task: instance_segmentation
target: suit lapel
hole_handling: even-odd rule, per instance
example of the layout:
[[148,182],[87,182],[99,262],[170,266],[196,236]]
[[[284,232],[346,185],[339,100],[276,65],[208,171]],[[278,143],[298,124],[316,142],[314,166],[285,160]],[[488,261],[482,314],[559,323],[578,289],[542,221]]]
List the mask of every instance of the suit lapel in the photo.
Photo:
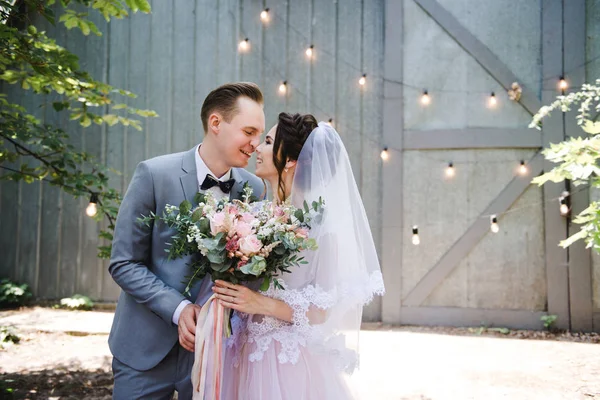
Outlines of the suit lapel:
[[236,180],[230,192],[229,199],[231,200],[236,199],[240,199],[242,198],[243,190],[243,183],[241,174],[238,168],[232,168],[231,171],[231,178]]
[[192,202],[195,196],[198,191],[198,183],[196,166],[195,161],[195,155],[196,147],[195,147],[184,154],[181,167],[184,173],[184,174],[180,176],[180,180],[185,197],[188,201]]

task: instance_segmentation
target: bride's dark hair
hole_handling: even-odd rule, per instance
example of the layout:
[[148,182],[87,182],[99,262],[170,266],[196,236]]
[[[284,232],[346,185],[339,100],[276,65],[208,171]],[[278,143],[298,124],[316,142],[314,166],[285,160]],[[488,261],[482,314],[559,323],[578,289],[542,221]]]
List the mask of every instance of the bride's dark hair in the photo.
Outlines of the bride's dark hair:
[[283,112],[279,114],[275,138],[273,146],[273,161],[278,173],[278,192],[280,200],[285,202],[285,189],[283,181],[283,175],[286,164],[288,160],[292,160],[297,161],[303,146],[311,132],[319,125],[314,116],[310,114],[291,114]]

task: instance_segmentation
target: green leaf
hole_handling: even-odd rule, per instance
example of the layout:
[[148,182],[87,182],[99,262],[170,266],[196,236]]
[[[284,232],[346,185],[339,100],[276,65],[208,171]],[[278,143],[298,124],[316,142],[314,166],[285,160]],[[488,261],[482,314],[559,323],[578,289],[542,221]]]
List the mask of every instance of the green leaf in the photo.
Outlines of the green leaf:
[[58,112],[59,112],[65,109],[68,109],[70,105],[70,103],[66,101],[62,101],[64,102],[53,102],[52,104],[54,109]]
[[90,27],[86,21],[79,19],[78,23],[79,27],[84,35],[87,36],[88,36],[91,30]]
[[179,208],[181,216],[182,215],[186,215],[190,212],[192,205],[188,200],[184,200],[184,201],[180,203]]
[[150,13],[151,11],[151,7],[148,1],[146,0],[134,0],[136,3],[140,11],[141,11],[145,13]]
[[102,118],[109,126],[113,126],[116,124],[117,124],[119,117],[113,114],[107,114],[102,117]]
[[269,289],[271,280],[269,276],[265,277],[259,289],[264,292],[268,290]]
[[302,210],[300,209],[296,209],[296,212],[295,210],[294,215],[301,223],[304,222],[304,214]]
[[206,198],[205,194],[198,192],[194,197],[194,203],[197,204],[204,203],[206,202]]
[[203,211],[200,207],[193,212],[191,217],[192,221],[192,222],[197,223],[202,218],[203,214]]

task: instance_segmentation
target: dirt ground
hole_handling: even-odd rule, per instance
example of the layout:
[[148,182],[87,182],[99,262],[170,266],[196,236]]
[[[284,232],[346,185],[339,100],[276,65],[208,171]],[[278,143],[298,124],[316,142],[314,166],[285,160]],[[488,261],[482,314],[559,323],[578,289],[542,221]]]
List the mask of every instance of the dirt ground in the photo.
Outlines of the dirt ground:
[[[439,400],[453,399],[460,400],[476,399],[577,400],[600,399],[600,336],[596,334],[576,335],[567,333],[554,335],[545,332],[515,331],[504,333],[475,328],[394,327],[371,325],[361,333],[361,371],[355,375],[365,399]],[[0,326],[12,325],[21,338],[21,342],[0,351],[0,399],[110,399],[112,387],[111,358],[106,341],[113,314],[109,312],[71,312],[38,307],[0,313]]]

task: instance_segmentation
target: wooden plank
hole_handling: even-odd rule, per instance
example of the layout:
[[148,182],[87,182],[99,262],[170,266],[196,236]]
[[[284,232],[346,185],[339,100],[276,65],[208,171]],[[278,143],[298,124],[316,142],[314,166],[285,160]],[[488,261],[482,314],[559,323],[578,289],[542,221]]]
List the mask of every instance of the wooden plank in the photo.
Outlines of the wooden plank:
[[404,137],[404,143],[403,148],[413,150],[445,149],[492,148],[540,148],[542,145],[542,136],[541,132],[533,129],[513,129],[491,128],[467,128],[465,129],[420,131],[414,130],[406,130]]
[[[62,204],[61,190],[57,187],[46,184],[42,188],[42,201],[41,206],[42,212],[41,221],[40,266],[38,278],[38,284],[37,297],[44,299],[52,299],[58,297],[58,291],[59,273],[61,256],[60,252],[61,246]],[[44,123],[58,126],[68,118],[66,110],[58,114],[51,106],[52,102],[58,100],[59,96],[54,94],[45,96],[45,100],[47,105],[44,110],[44,115],[43,119]],[[64,38],[64,31],[59,34],[58,30],[46,21],[42,21],[42,25],[39,30],[46,30],[48,36],[59,40],[59,44]],[[54,5],[55,9],[60,5]]]
[[[99,241],[98,235],[101,225],[83,213],[89,203],[89,198],[85,197],[80,200],[81,219],[81,249],[80,266],[77,285],[77,291],[90,297],[95,300],[101,300],[103,277],[103,262],[97,258]],[[105,79],[107,70],[107,59],[108,25],[102,16],[98,13],[91,13],[90,18],[104,35],[100,37],[93,35],[87,37],[81,58],[86,60],[86,69],[94,79],[102,81]],[[103,128],[94,124],[82,131],[82,141],[83,150],[95,157],[96,162],[100,162],[102,153],[102,136]],[[124,24],[126,21],[115,21],[116,24]]]
[[[518,81],[516,75],[474,35],[461,25],[459,21],[435,0],[415,0],[434,20],[456,40],[458,44],[462,47],[501,85],[508,90],[513,82]],[[537,96],[531,89],[524,87],[521,98],[519,102],[527,111],[533,115],[539,110],[541,104]]]
[[[172,4],[173,12],[173,27],[172,46],[173,52],[171,56],[172,63],[171,68],[172,85],[171,90],[171,113],[172,117],[171,130],[171,152],[178,152],[190,149],[189,143],[190,131],[195,131],[196,108],[193,101],[195,88],[193,82],[196,68],[201,66],[194,66],[195,58],[193,44],[193,36],[196,22],[194,2],[177,2]],[[200,10],[201,14],[206,11]]]
[[382,299],[382,321],[386,323],[400,323],[401,315],[400,311],[402,295],[402,235],[403,223],[402,219],[403,201],[402,189],[403,183],[403,155],[402,142],[404,121],[403,116],[403,86],[392,84],[392,81],[403,81],[403,1],[386,0],[384,14],[384,75],[383,124],[383,145],[390,146],[394,142],[389,158],[382,167],[382,182],[387,183],[381,187],[382,207],[382,222],[381,259],[382,271],[386,288],[386,294]]
[[200,114],[202,105],[207,95],[216,87],[219,63],[218,55],[219,51],[218,44],[215,40],[218,36],[219,27],[218,12],[219,3],[212,0],[198,0],[196,7],[195,39],[194,48],[195,57],[193,70],[194,74],[194,91],[193,95],[194,113],[193,128],[190,133],[188,141],[188,149],[202,141],[204,134]]
[[356,27],[361,27],[362,9],[360,0],[346,0],[338,2],[338,21],[337,74],[339,82],[338,87],[338,99],[342,100],[338,103],[338,120],[336,124],[336,128],[344,142],[350,158],[353,173],[360,190],[362,178],[361,157],[360,107],[362,90],[372,90],[373,81],[369,81],[363,89],[358,82],[362,74],[362,64],[360,48],[361,42],[361,30]]
[[[150,42],[146,36],[139,32],[151,32],[152,15],[138,13],[130,17],[128,22],[129,28],[129,62],[122,67],[127,68],[127,76],[124,81],[127,85],[127,89],[136,94],[137,98],[128,100],[128,104],[135,108],[148,109],[148,89],[154,83],[149,80],[150,60]],[[124,188],[128,186],[137,164],[148,157],[146,150],[151,132],[149,127],[155,118],[142,119],[143,132],[139,132],[133,129],[128,130],[126,141],[127,155],[124,160],[123,166]],[[184,67],[194,69],[191,63]]]
[[597,313],[593,313],[593,330],[596,332],[600,331],[600,313],[596,312]]
[[260,19],[260,14],[263,8],[262,3],[254,0],[240,0],[241,6],[240,24],[241,26],[241,36],[245,38],[249,38],[251,42],[251,50],[245,53],[240,53],[241,67],[241,80],[246,81],[253,82],[260,85],[262,78],[261,70],[262,42],[262,29]]
[[[530,174],[526,176],[516,176],[503,190],[482,213],[482,217],[478,218],[427,273],[410,292],[404,299],[403,304],[407,306],[419,306],[431,293],[454,269],[459,263],[490,229],[489,215],[500,214],[507,210],[530,185],[531,176],[536,176],[542,171],[543,159],[542,153],[537,153],[528,163]],[[501,215],[498,221],[501,225]]]
[[[566,250],[558,246],[559,242],[566,237],[567,229],[565,218],[561,216],[556,207],[556,200],[565,189],[564,183],[556,184],[549,182],[543,186],[543,196],[545,203],[544,211],[547,285],[548,297],[548,313],[559,316],[556,322],[557,329],[570,329],[570,323],[568,271],[566,266],[568,262],[568,255]],[[563,21],[562,16],[563,12],[561,0],[550,0],[542,2],[542,77],[562,76]],[[544,119],[543,140],[544,147],[562,141],[564,137],[562,113],[555,113]],[[544,80],[542,91],[542,102],[547,105],[553,101],[557,94],[556,80]],[[553,168],[555,164],[545,160],[543,168],[546,172]]]
[[[58,284],[58,297],[69,297],[80,291],[79,280],[81,265],[80,259],[81,253],[81,238],[80,234],[82,221],[88,201],[76,199],[71,194],[61,193],[63,206],[61,225],[61,249],[60,276]],[[61,35],[64,35],[64,46],[69,50],[81,58],[85,45],[86,37],[79,31],[68,32],[60,25]],[[84,128],[76,121],[68,121],[66,115],[63,115],[63,128],[69,135],[68,142],[79,152],[82,148],[82,139]],[[82,11],[84,7],[80,6],[78,11]]]
[[401,311],[401,324],[406,325],[444,326],[465,327],[491,327],[515,329],[527,329],[540,330],[544,327],[540,318],[547,313],[535,311],[515,310],[487,309],[448,307],[403,307]]
[[[569,284],[571,329],[575,331],[584,331],[588,332],[593,330],[592,258],[590,249],[586,249],[585,242],[579,241],[569,247]],[[572,88],[579,87],[585,83],[586,39],[586,6],[584,0],[563,1],[564,13],[564,41],[569,45],[564,47],[564,69],[569,73],[568,80]],[[576,215],[589,206],[590,193],[588,189],[572,188],[577,191],[571,196],[572,216]],[[576,123],[577,110],[573,110],[565,115],[565,126],[567,136],[574,137],[587,136]],[[579,231],[581,226],[573,223],[569,218],[568,231],[569,236]]]
[[278,89],[282,81],[288,80],[287,71],[287,54],[288,48],[285,41],[281,38],[287,38],[288,6],[288,1],[284,0],[276,0],[268,2],[270,22],[263,25],[264,35],[264,51],[263,55],[264,61],[264,66],[262,79],[265,83],[262,88],[265,101],[265,115],[266,129],[267,131],[277,123],[277,118],[280,112],[287,111],[287,95],[281,94]]
[[[2,183],[1,203],[2,207],[0,217],[0,247],[2,254],[0,261],[0,276],[4,278],[15,279],[15,271],[17,252],[17,237],[16,233],[18,228],[18,203],[19,183],[8,181]],[[4,86],[2,90],[7,90]]]
[[311,0],[297,0],[289,2],[289,13],[287,38],[288,46],[287,59],[288,71],[287,78],[290,89],[287,98],[288,104],[287,109],[292,113],[299,113],[303,114],[309,112],[310,75],[311,61],[306,57],[305,50],[311,45],[310,41],[311,23]]
[[172,58],[174,54],[172,46],[173,42],[173,5],[167,2],[159,1],[153,1],[152,6],[151,38],[150,49],[149,84],[147,91],[149,108],[154,110],[159,114],[159,118],[154,118],[149,124],[149,130],[148,157],[154,157],[172,152],[171,146],[172,128],[172,98],[171,94],[172,86]]
[[[383,117],[382,113],[383,73],[381,58],[384,50],[383,46],[384,16],[383,4],[379,2],[363,2],[363,65],[372,77],[369,87],[363,93],[361,107],[362,116],[361,120],[362,154],[361,165],[364,177],[362,184],[363,201],[378,254],[381,255],[382,191],[383,184],[382,177],[382,161],[380,157],[382,142]],[[381,321],[381,297],[377,296],[372,303],[365,308],[363,314],[363,321]]]
[[336,61],[335,57],[336,51],[336,33],[337,29],[336,6],[335,2],[327,2],[317,1],[313,3],[314,22],[312,37],[312,41],[315,46],[313,56],[311,78],[311,111],[319,121],[328,121],[333,117],[333,126],[337,123],[336,106],[337,101],[336,94],[337,94],[336,87],[338,83],[338,79],[336,75]]
[[235,17],[239,11],[238,0],[218,0],[218,27],[217,44],[218,54],[217,58],[218,62],[216,67],[217,71],[217,85],[219,85],[237,80],[237,49],[238,43],[242,38],[237,37],[238,29],[238,21]]

